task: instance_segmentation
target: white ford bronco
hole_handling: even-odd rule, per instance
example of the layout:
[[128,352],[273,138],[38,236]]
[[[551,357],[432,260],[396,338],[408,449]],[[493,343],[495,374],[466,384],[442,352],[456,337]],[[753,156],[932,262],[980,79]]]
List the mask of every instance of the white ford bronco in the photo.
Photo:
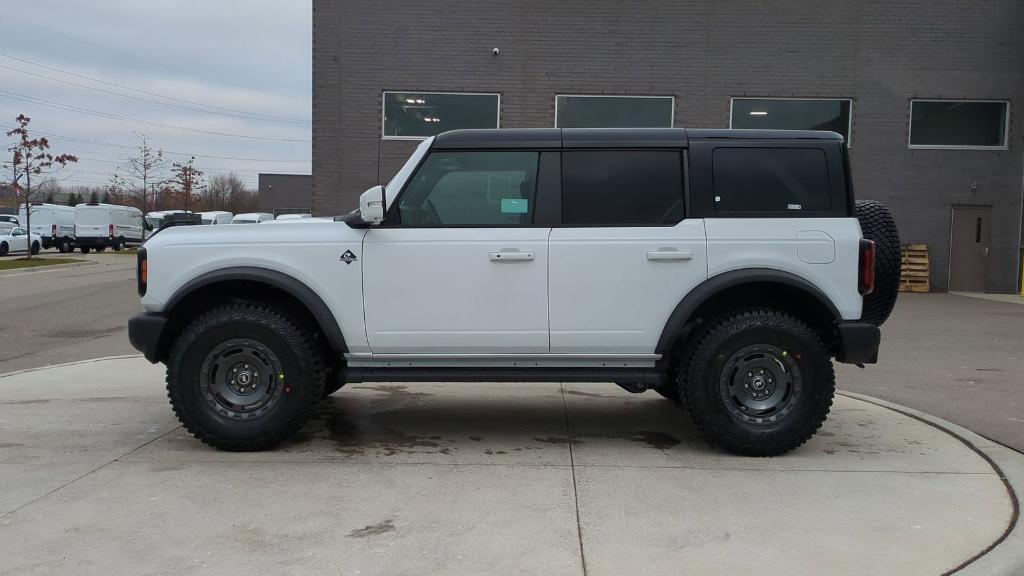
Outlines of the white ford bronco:
[[801,445],[818,430],[830,410],[835,384],[832,361],[860,364],[876,362],[881,325],[895,305],[900,245],[894,223],[882,204],[854,201],[846,146],[840,135],[828,132],[660,129],[505,129],[452,131],[424,140],[391,181],[362,194],[358,211],[330,220],[310,219],[271,226],[177,227],[154,234],[138,252],[138,289],[146,311],[129,321],[130,342],[151,361],[166,363],[169,402],[184,426],[202,442],[226,450],[261,450],[280,443],[304,425],[318,401],[350,382],[614,382],[632,393],[652,390],[687,407],[701,432],[713,443],[740,455],[778,455]]

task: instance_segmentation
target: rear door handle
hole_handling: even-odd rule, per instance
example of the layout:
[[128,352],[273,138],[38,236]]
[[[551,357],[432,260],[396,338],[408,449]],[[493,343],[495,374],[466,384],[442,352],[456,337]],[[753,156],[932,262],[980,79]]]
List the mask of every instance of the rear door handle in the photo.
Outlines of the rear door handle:
[[506,250],[501,250],[503,251],[489,253],[489,260],[495,262],[518,261],[531,261],[535,260],[535,252],[525,252]]
[[647,259],[651,261],[688,260],[693,260],[693,252],[689,250],[682,251],[674,249],[662,248],[662,249],[647,251]]

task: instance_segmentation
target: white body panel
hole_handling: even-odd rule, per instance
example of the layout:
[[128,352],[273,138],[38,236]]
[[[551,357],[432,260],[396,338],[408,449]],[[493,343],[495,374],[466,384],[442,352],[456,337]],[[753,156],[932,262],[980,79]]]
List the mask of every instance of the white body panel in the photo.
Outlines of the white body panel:
[[373,228],[364,237],[363,262],[366,331],[373,353],[436,354],[548,353],[548,338],[547,278],[548,270],[547,242],[550,228]]
[[707,278],[707,254],[703,219],[683,220],[673,227],[590,227],[553,229],[550,238],[550,340],[552,353],[652,353],[668,318],[681,299],[694,287]]
[[[160,311],[175,292],[190,281],[208,272],[239,266],[263,268],[283,273],[303,283],[323,300],[339,323],[351,353],[369,353],[363,325],[361,243],[365,230],[355,230],[340,222],[320,220],[305,220],[293,223],[282,222],[275,226],[185,226],[166,229],[153,236],[146,244],[149,270],[148,290],[142,301],[146,311]],[[341,255],[349,250],[360,260],[347,264],[341,260]]]
[[75,209],[75,237],[83,239],[111,238],[111,225],[113,225],[113,238],[124,238],[127,243],[140,243],[144,240],[143,233],[143,216],[141,211],[133,207],[102,204],[78,204]]
[[229,224],[232,222],[233,216],[232,212],[222,211],[208,211],[199,213],[203,224],[210,225],[216,225]]
[[75,236],[74,219],[76,210],[74,207],[42,203],[44,204],[32,204],[30,218],[27,218],[24,206],[20,209],[19,218],[22,223],[30,220],[30,225],[33,233],[48,238],[55,236],[59,238],[65,237],[70,238]]
[[251,224],[274,220],[273,214],[267,213],[244,213],[242,214],[238,214],[233,217],[231,221],[232,224]]
[[[717,218],[706,220],[708,251],[708,273],[710,277],[734,270],[765,268],[789,272],[811,283],[830,299],[843,319],[858,319],[861,315],[862,298],[858,291],[859,241],[862,237],[858,221],[854,218]],[[834,257],[829,261],[828,256],[834,252]]]

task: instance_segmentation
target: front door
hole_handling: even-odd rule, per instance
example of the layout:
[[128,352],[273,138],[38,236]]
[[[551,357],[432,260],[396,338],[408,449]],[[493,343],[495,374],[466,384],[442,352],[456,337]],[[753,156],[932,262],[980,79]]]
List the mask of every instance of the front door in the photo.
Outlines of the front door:
[[367,231],[363,247],[364,309],[367,335],[372,354],[414,354],[426,357],[439,354],[544,354],[548,353],[547,246],[550,227],[533,226],[539,153],[527,151],[432,151],[397,198],[384,224]]
[[991,227],[991,207],[983,206],[954,206],[952,210],[952,228],[950,254],[949,290],[954,291],[972,291],[981,292],[985,290],[988,259],[990,251]]

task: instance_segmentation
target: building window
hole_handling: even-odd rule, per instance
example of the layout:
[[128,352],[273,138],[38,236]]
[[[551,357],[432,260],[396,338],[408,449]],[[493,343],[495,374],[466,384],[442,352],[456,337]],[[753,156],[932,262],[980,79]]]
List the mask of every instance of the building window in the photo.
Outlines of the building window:
[[1008,102],[1002,101],[924,100],[911,100],[909,144],[910,148],[999,149],[1007,149],[1008,111]]
[[593,151],[565,151],[562,155],[562,223],[571,226],[623,226],[674,225],[683,219],[683,197],[682,160],[680,152],[668,150],[597,150]]
[[730,128],[743,129],[770,129],[831,131],[841,134],[849,145],[851,128],[851,99],[828,99],[806,98],[787,99],[773,98],[733,98],[731,102]]
[[555,95],[555,128],[621,128],[672,127],[674,114],[674,96],[618,96],[596,95]]
[[499,94],[465,93],[412,92],[392,92],[384,91],[383,99],[382,136],[389,139],[422,139],[450,130],[472,128],[499,128],[500,98]]

